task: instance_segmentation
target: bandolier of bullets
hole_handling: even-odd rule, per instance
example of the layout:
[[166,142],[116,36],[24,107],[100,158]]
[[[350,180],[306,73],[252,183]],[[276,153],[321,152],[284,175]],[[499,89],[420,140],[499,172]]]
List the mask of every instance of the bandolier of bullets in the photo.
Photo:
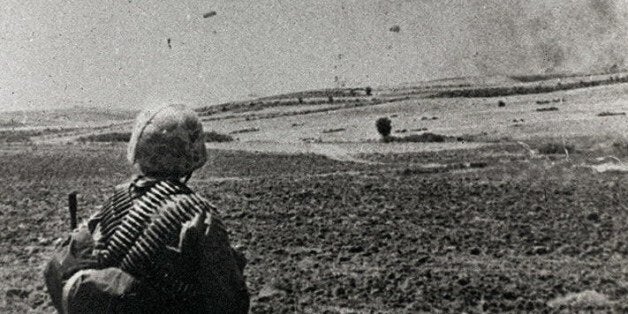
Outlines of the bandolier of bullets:
[[209,214],[216,209],[205,200],[196,195],[182,183],[175,181],[158,181],[153,185],[145,188],[129,189],[123,189],[117,188],[113,197],[103,210],[101,218],[101,229],[102,239],[97,245],[101,260],[106,267],[118,267],[129,273],[152,282],[154,287],[173,296],[193,296],[195,292],[192,282],[185,282],[175,276],[155,263],[159,256],[167,246],[177,247],[182,224],[191,220],[198,214],[205,212]]

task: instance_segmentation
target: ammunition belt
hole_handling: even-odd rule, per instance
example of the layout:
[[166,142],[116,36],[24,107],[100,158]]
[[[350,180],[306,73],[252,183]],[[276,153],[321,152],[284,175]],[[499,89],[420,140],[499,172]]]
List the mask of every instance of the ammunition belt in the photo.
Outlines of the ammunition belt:
[[193,282],[188,282],[195,277],[185,278],[178,278],[161,265],[157,265],[156,262],[166,246],[178,246],[179,237],[183,223],[188,222],[201,212],[215,211],[214,207],[205,200],[195,194],[182,183],[175,181],[158,181],[150,187],[134,193],[131,189],[116,188],[116,192],[109,203],[103,209],[101,224],[102,242],[101,259],[106,266],[118,267],[138,277],[146,280],[159,290],[175,298],[194,296],[197,292]]

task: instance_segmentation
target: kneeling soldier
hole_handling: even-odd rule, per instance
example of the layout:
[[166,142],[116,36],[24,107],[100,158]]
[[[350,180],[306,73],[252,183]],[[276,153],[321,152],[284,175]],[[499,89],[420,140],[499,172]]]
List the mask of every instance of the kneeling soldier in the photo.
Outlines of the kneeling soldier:
[[136,173],[130,182],[117,186],[113,195],[101,210],[73,232],[67,241],[47,265],[45,272],[46,284],[55,306],[60,313],[247,313],[249,308],[249,297],[243,276],[246,261],[242,254],[231,248],[225,228],[212,205],[192,191],[186,184],[193,172],[206,162],[206,151],[201,123],[195,113],[181,105],[169,105],[156,110],[143,111],[137,118],[128,149],[128,158]]

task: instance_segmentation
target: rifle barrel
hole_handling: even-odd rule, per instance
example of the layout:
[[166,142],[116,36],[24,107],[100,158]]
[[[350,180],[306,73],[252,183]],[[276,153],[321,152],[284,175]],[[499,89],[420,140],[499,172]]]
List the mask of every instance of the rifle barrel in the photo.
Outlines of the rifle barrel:
[[72,230],[74,230],[77,226],[77,216],[76,218],[77,210],[77,192],[72,192],[68,194],[69,209],[70,215],[70,225]]

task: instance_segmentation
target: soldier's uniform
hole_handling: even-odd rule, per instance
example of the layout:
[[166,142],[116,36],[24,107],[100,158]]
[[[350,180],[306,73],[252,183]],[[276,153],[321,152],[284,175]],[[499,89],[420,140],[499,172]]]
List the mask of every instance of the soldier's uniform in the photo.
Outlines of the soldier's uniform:
[[169,105],[154,111],[144,111],[139,115],[129,144],[128,157],[137,174],[130,182],[117,186],[113,195],[102,209],[74,231],[47,266],[45,272],[46,283],[54,304],[60,313],[247,313],[249,306],[249,297],[243,277],[243,270],[246,263],[243,255],[231,248],[225,228],[212,205],[187,187],[185,183],[192,173],[206,162],[206,153],[201,123],[195,113],[179,105]]

